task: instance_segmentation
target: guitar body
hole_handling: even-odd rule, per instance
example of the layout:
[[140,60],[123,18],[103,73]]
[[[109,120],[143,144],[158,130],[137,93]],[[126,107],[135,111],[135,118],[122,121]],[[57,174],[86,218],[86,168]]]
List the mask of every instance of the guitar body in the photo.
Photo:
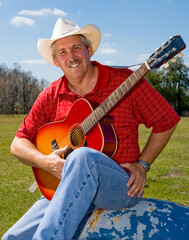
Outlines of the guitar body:
[[[44,154],[49,155],[55,149],[62,148],[66,146],[66,145],[70,146],[69,151],[70,152],[80,147],[86,146],[97,150],[111,157],[114,155],[117,149],[117,139],[113,125],[113,120],[109,117],[104,118],[103,120],[98,123],[85,135],[81,129],[80,124],[93,112],[93,108],[87,100],[83,99],[78,99],[72,106],[67,117],[63,121],[54,122],[46,124],[39,129],[36,135],[35,144],[38,150]],[[33,167],[33,171],[37,182],[40,189],[42,193],[47,199],[51,200],[59,184],[60,180],[55,177],[49,173],[41,169]],[[65,159],[69,153],[64,155]]]

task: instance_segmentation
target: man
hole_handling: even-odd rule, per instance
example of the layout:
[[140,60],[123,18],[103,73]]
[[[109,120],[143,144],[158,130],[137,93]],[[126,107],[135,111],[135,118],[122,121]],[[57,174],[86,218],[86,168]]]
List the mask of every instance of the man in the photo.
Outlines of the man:
[[[139,84],[109,113],[114,119],[114,125],[118,143],[117,150],[112,159],[99,151],[90,148],[90,146],[78,148],[68,155],[65,161],[61,156],[68,150],[68,146],[58,149],[47,155],[42,153],[36,148],[34,141],[36,133],[40,127],[47,123],[63,120],[69,113],[71,107],[76,100],[84,98],[93,103],[100,104],[132,73],[129,69],[117,69],[104,66],[97,62],[91,62],[90,58],[95,52],[100,42],[100,32],[95,25],[88,25],[81,29],[75,24],[60,17],[56,22],[51,39],[40,39],[38,43],[38,49],[40,53],[47,62],[61,68],[65,75],[58,80],[54,82],[41,93],[35,102],[29,114],[24,120],[16,135],[11,146],[11,152],[23,163],[30,166],[40,168],[50,173],[61,181],[51,201],[43,197],[6,233],[2,239],[37,239],[60,239],[71,240],[79,224],[86,214],[98,208],[109,209],[118,209],[135,206],[140,200],[145,187],[146,174],[152,163],[166,145],[175,129],[180,118],[162,96],[149,85],[145,79],[140,80]],[[148,127],[152,127],[152,132],[144,149],[140,154],[138,143],[138,124],[144,124]]]

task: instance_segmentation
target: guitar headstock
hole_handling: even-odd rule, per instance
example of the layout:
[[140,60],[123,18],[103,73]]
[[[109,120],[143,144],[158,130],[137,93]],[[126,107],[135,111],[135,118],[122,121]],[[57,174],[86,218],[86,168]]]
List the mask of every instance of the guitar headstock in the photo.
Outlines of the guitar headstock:
[[151,55],[147,61],[147,63],[150,68],[151,69],[160,67],[162,65],[170,59],[172,58],[183,50],[186,46],[183,40],[180,35],[176,35],[172,37],[159,48]]

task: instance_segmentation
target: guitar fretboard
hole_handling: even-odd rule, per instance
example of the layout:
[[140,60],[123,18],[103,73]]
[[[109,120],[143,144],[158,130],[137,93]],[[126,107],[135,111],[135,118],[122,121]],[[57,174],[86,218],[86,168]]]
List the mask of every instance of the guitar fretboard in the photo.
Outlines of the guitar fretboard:
[[115,91],[98,106],[81,124],[81,127],[83,131],[84,134],[87,134],[99,120],[103,118],[119,101],[124,97],[126,93],[128,93],[137,82],[150,70],[146,63],[143,63],[140,67],[127,78]]

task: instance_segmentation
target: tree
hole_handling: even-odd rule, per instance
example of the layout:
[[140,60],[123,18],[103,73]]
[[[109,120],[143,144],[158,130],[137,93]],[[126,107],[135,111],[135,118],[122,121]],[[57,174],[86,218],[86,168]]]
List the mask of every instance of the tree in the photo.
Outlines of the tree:
[[153,71],[147,74],[146,78],[152,85],[156,90],[160,92],[164,97],[173,107],[177,113],[181,116],[184,111],[189,111],[189,68],[186,66],[181,58],[177,57],[175,62],[169,61],[169,65],[167,68],[163,67],[162,69]]
[[23,71],[19,65],[15,63],[14,66],[13,70],[9,69],[4,65],[0,65],[0,114],[23,114],[21,113],[27,114],[31,108],[35,100],[42,89],[48,85],[48,82],[44,79],[43,78],[40,82],[37,78],[33,77],[31,71],[27,72]]

